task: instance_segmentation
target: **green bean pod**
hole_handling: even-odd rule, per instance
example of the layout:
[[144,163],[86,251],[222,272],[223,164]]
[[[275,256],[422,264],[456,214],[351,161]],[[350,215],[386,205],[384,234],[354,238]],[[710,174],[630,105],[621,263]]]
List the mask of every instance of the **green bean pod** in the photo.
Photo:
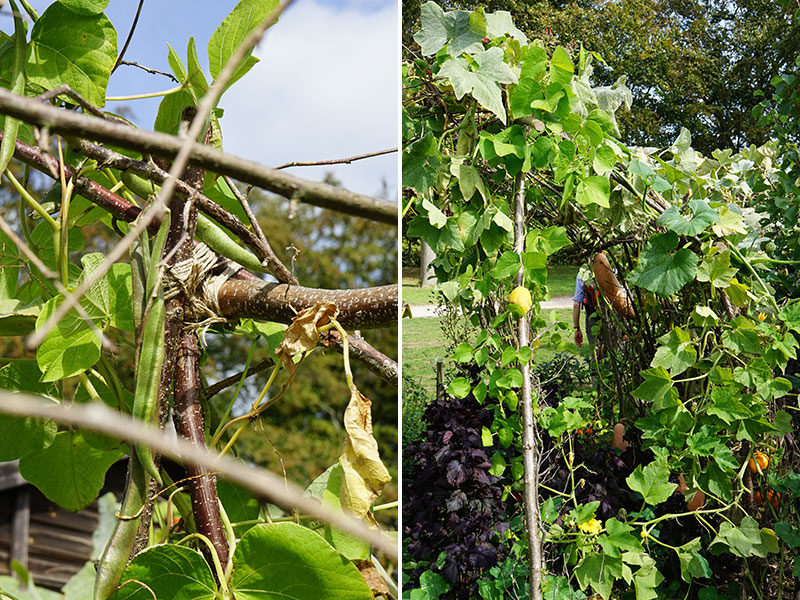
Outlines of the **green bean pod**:
[[236,262],[251,271],[263,273],[268,271],[257,257],[228,236],[222,228],[203,214],[198,214],[198,218],[196,230],[196,237],[214,251],[224,257]]
[[[161,374],[164,358],[165,305],[162,294],[158,293],[154,300],[149,313],[145,321],[136,375],[136,386],[132,413],[135,418],[152,425],[156,420]],[[135,444],[135,452],[145,470],[161,485],[162,481],[154,460],[150,448],[145,445]]]
[[151,196],[158,193],[161,188],[150,181],[128,171],[123,171],[121,175],[121,180],[129,190],[141,198],[145,200]]
[[146,501],[150,478],[136,457],[133,453],[129,459],[128,473],[125,491],[118,516],[125,517],[137,516],[133,518],[119,518],[98,563],[93,595],[93,600],[106,600],[115,592],[127,565],[135,540],[141,517],[141,511]]

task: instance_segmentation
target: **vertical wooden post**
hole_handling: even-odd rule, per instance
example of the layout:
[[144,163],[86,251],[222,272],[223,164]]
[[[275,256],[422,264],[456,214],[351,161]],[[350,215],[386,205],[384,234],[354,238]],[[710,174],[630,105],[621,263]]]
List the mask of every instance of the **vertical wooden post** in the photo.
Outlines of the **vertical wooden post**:
[[[526,525],[529,544],[530,572],[530,600],[541,600],[542,565],[539,503],[539,450],[536,446],[534,433],[535,425],[534,419],[530,361],[520,365],[522,377],[523,439],[523,460],[524,472]],[[521,170],[515,177],[514,188],[514,251],[521,256],[524,251],[525,237],[525,183],[524,174]],[[518,320],[518,337],[519,349],[530,344],[530,318],[528,314]],[[516,277],[516,286],[524,285],[524,271],[521,267]]]
[[24,485],[16,489],[14,513],[12,520],[12,535],[10,553],[10,559],[18,562],[27,569],[29,560],[28,543],[30,532],[30,486]]
[[436,399],[441,400],[444,396],[443,373],[443,361],[437,358],[436,365]]

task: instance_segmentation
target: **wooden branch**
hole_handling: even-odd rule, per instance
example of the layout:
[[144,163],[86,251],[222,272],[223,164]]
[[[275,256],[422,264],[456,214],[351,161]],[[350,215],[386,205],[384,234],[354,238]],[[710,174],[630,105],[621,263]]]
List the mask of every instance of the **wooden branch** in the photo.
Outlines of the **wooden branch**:
[[[200,351],[196,333],[192,331],[182,333],[175,376],[174,403],[173,418],[178,435],[199,449],[206,450],[201,399],[200,365],[199,363]],[[197,465],[190,465],[186,468],[189,479],[189,488],[195,522],[198,531],[211,541],[224,569],[228,560],[228,546],[221,517],[216,486],[216,477],[205,469]]]
[[392,560],[397,561],[399,556],[399,544],[396,537],[392,538],[365,524],[304,494],[304,490],[296,484],[262,468],[246,466],[239,461],[191,444],[184,440],[159,432],[154,426],[147,426],[126,415],[113,411],[101,403],[78,404],[74,403],[55,404],[50,400],[26,393],[16,393],[0,390],[0,413],[29,416],[51,419],[63,424],[82,427],[135,443],[147,445],[163,455],[188,465],[194,465],[208,472],[214,472],[252,492],[259,498],[330,524],[372,544],[380,552],[385,552]]
[[355,161],[379,156],[391,153],[397,152],[398,148],[391,148],[369,153],[366,153],[345,158],[316,161],[295,161],[284,163],[274,168],[279,169],[301,166],[319,166],[341,164],[350,164]]
[[[129,222],[134,221],[140,213],[141,209],[123,198],[84,176],[75,177],[75,170],[65,164],[64,168],[66,177],[74,180],[76,190],[94,203],[108,212],[118,220]],[[14,157],[48,176],[53,177],[53,169],[57,173],[59,168],[58,161],[53,157],[40,151],[39,149],[17,140],[15,146]],[[2,140],[3,133],[0,131],[0,140]],[[154,223],[156,230],[158,223]]]
[[[212,385],[203,390],[203,395],[206,401],[226,388],[236,384],[242,379],[242,371],[224,379]],[[265,370],[276,363],[271,359],[265,359],[252,366],[247,371],[246,377],[249,377]]]
[[[395,386],[398,386],[398,366],[396,362],[373,347],[362,338],[352,336],[348,336],[350,358],[358,361],[383,380]],[[321,338],[324,345],[342,352],[343,348],[341,335],[335,329],[325,333]]]
[[[308,181],[291,175],[201,144],[193,142],[191,146],[190,162],[218,174],[230,176],[240,181],[252,184],[285,197],[329,209],[397,226],[398,208],[396,203],[355,193],[323,183]],[[150,132],[110,122],[103,119],[56,108],[10,92],[0,88],[0,114],[4,114],[66,136],[75,136],[108,143],[167,158],[174,158],[186,140],[158,132]]]
[[231,319],[251,318],[283,323],[291,323],[295,315],[302,310],[322,302],[334,302],[339,310],[338,320],[345,329],[365,329],[385,327],[397,327],[398,315],[398,285],[346,290],[325,290],[265,282],[258,283],[238,280],[229,280],[221,286],[218,296],[218,302],[221,316]]

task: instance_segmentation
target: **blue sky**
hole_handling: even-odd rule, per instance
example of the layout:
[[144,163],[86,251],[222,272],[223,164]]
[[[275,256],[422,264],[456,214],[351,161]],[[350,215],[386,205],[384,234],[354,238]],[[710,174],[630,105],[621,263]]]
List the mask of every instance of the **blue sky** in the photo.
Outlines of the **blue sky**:
[[[219,106],[225,109],[222,125],[225,150],[271,166],[291,161],[308,161],[340,158],[398,146],[399,82],[399,12],[396,0],[296,0],[267,34],[255,52],[262,62],[224,94]],[[200,61],[209,79],[206,47],[211,34],[237,3],[233,1],[145,0],[136,32],[124,59],[167,72],[167,43],[171,44],[185,62],[187,41],[194,35]],[[366,194],[377,194],[384,179],[394,200],[398,192],[398,154],[332,167],[297,167],[290,171],[307,179],[322,179],[326,171],[332,171],[345,187]],[[164,77],[151,75],[133,67],[120,66],[109,81],[108,96],[119,96],[170,89],[176,84]],[[118,49],[122,48],[138,4],[137,0],[111,0],[106,13],[118,32]],[[151,129],[160,99],[107,104],[107,110],[119,110],[123,105],[134,111],[130,117],[141,127]],[[46,0],[34,0],[30,4],[41,13],[51,3]]]

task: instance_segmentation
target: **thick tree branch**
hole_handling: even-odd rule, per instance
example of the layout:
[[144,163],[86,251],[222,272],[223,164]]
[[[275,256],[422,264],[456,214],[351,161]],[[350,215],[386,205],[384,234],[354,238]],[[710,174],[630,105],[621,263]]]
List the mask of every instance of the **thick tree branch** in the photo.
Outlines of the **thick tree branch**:
[[[350,358],[360,362],[376,375],[388,383],[398,386],[398,363],[382,353],[366,342],[363,338],[348,336],[348,341]],[[321,336],[322,341],[325,346],[334,348],[342,353],[343,349],[341,334],[334,329]]]
[[[322,183],[308,181],[240,157],[194,142],[191,146],[190,162],[218,174],[230,176],[240,181],[252,184],[287,198],[397,226],[398,207],[395,203],[355,193]],[[0,114],[8,115],[57,133],[110,143],[167,158],[174,158],[186,140],[158,132],[150,132],[110,122],[99,118],[59,109],[13,93],[0,88]]]
[[296,313],[317,303],[331,302],[337,305],[339,312],[337,319],[346,329],[365,329],[397,326],[398,312],[398,285],[346,290],[324,290],[264,282],[259,283],[239,280],[229,280],[221,286],[217,299],[221,316],[231,319],[246,318],[262,319],[282,323],[291,323]]
[[[206,450],[203,422],[203,413],[200,401],[201,397],[200,368],[199,360],[200,352],[196,332],[184,332],[181,337],[181,344],[178,354],[175,376],[174,407],[173,418],[178,435],[199,449]],[[190,465],[186,468],[189,479],[189,487],[195,521],[199,533],[204,535],[211,541],[224,568],[228,560],[228,546],[225,536],[219,508],[215,476],[197,465]]]

